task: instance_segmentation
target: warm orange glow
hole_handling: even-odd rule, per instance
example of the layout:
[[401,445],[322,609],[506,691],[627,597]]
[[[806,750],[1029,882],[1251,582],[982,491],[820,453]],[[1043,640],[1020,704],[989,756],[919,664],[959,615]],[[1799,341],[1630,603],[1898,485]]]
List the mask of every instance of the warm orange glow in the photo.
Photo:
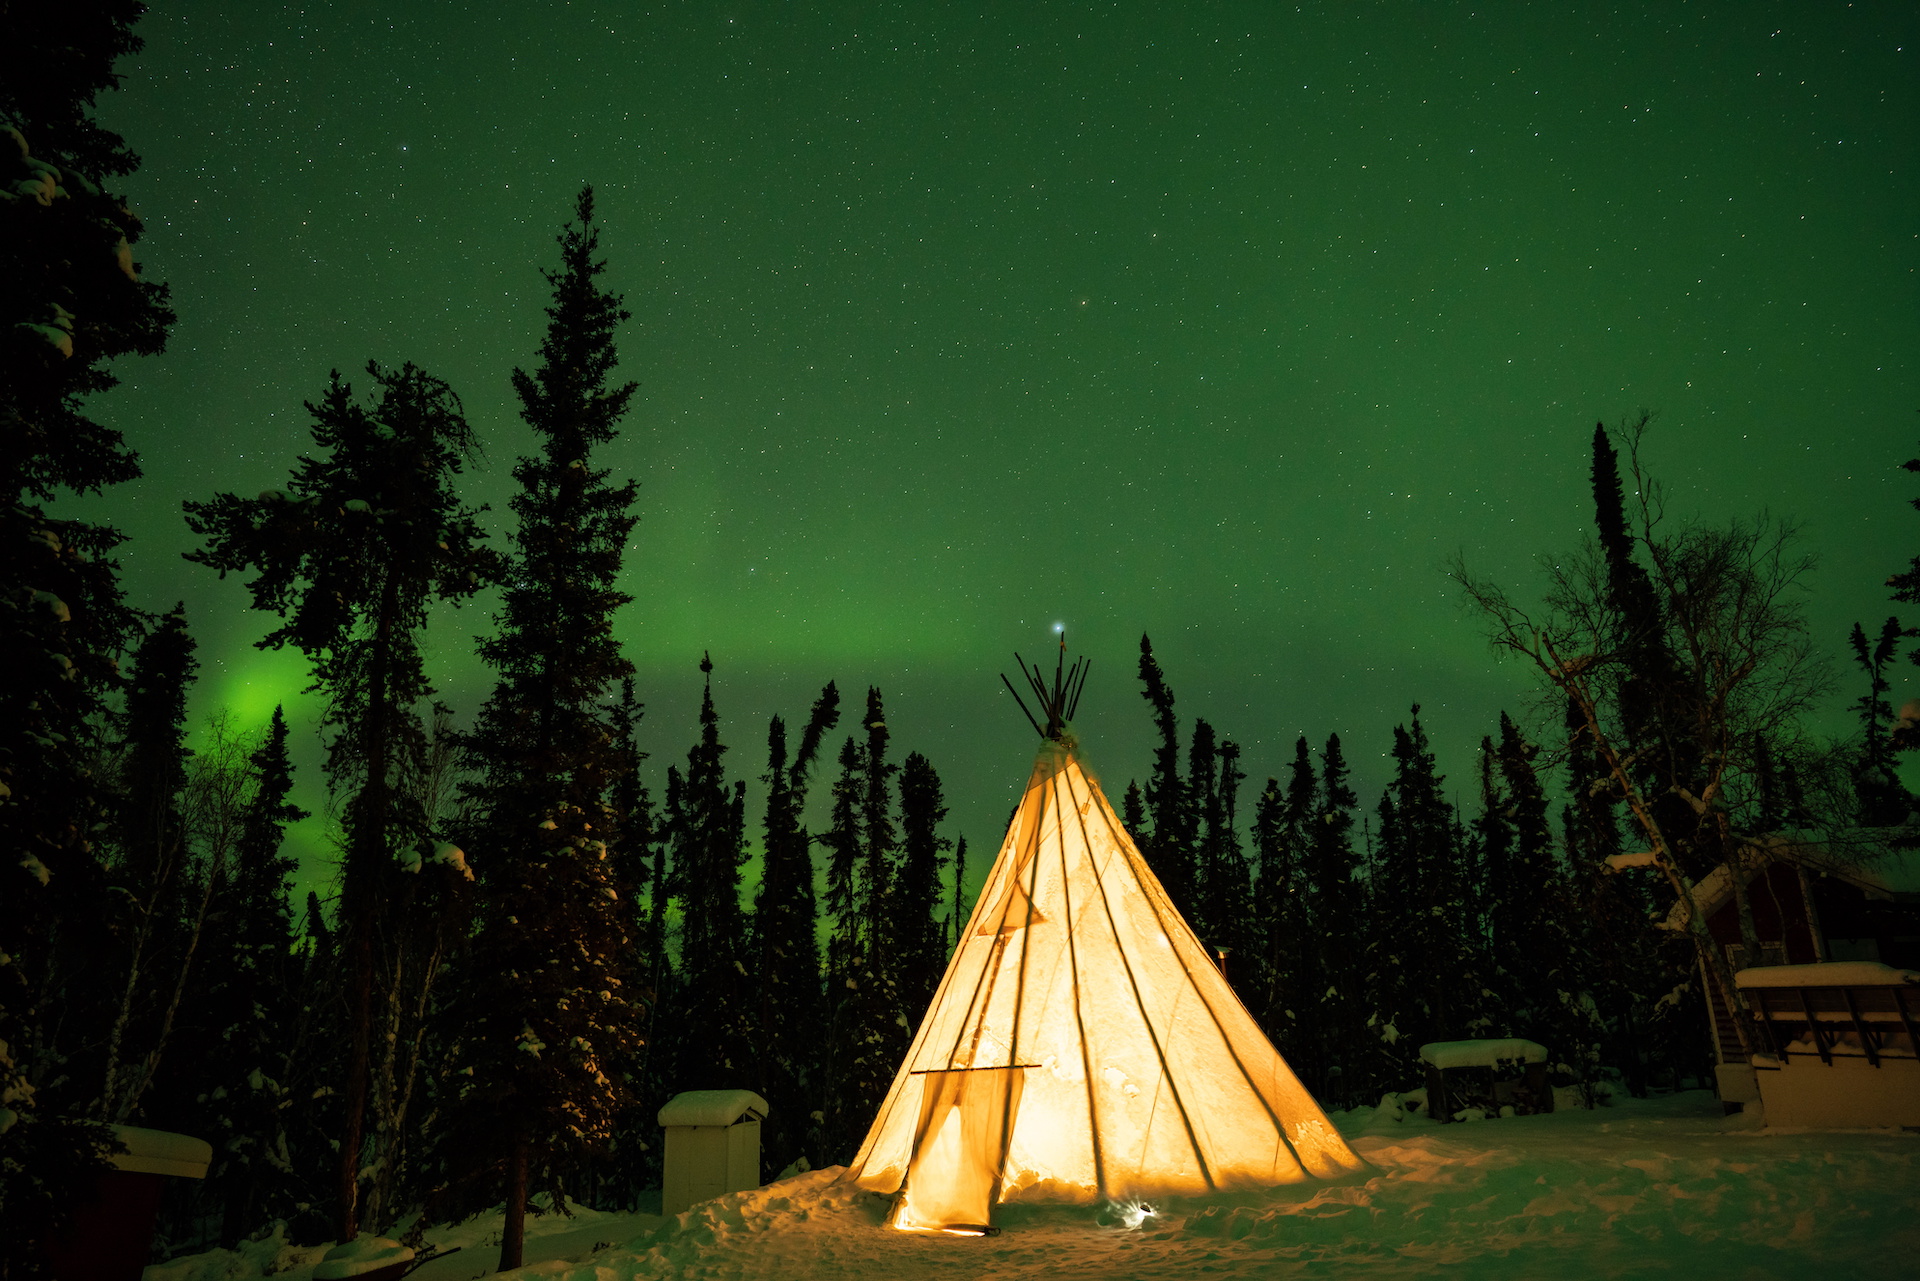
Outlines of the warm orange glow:
[[995,1203],[1017,1200],[1119,1204],[1129,1228],[1151,1215],[1147,1200],[1337,1177],[1366,1168],[1331,1125],[1228,986],[1219,968],[1177,912],[1070,743],[1046,744],[961,942],[882,1108],[846,1177],[873,1191],[899,1194],[890,1222],[895,1228],[980,1235]]

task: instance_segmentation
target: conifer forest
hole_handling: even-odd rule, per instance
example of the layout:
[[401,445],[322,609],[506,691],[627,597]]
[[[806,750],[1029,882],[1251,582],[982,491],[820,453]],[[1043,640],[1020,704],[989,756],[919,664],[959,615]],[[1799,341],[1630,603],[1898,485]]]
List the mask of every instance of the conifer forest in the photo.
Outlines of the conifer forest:
[[[460,312],[333,326],[297,393],[250,392],[254,426],[144,419],[142,370],[194,369],[215,303],[147,260],[196,199],[247,207],[214,163],[196,194],[147,187],[141,119],[106,106],[186,56],[161,3],[0,9],[0,629],[0,1281],[40,1276],[38,1244],[130,1125],[205,1138],[215,1155],[203,1181],[171,1180],[159,1214],[156,1261],[280,1233],[299,1245],[419,1233],[499,1207],[502,1269],[517,1265],[528,1218],[566,1204],[633,1212],[663,1185],[660,1106],[683,1090],[747,1089],[764,1098],[761,1179],[849,1164],[888,1091],[973,912],[1035,745],[996,673],[1093,652],[1085,758],[1167,896],[1322,1110],[1372,1108],[1427,1083],[1423,1044],[1514,1037],[1548,1046],[1547,1083],[1582,1105],[1715,1088],[1710,1010],[1762,958],[1770,868],[1812,885],[1805,851],[1868,868],[1918,848],[1920,589],[1920,553],[1920,419],[1794,423],[1770,450],[1858,508],[1759,482],[1711,449],[1686,376],[1619,373],[1527,410],[1525,463],[1491,462],[1499,405],[1463,389],[1447,444],[1415,425],[1381,438],[1378,484],[1312,420],[1262,421],[1296,497],[1264,494],[1238,400],[1197,401],[1190,435],[982,434],[1006,508],[969,497],[967,353],[1045,364],[1101,313],[1100,285],[1072,286],[1026,337],[954,339],[941,375],[898,389],[873,437],[754,436],[765,486],[737,495],[699,490],[662,440],[720,430],[679,410],[733,377],[748,348],[693,351],[733,286],[673,276],[696,240],[638,233],[637,206],[703,198],[516,153],[503,172],[525,245]],[[792,535],[722,585],[688,513],[713,507]],[[1412,497],[1428,447],[1482,489],[1354,551]],[[820,577],[814,615],[784,597],[748,627],[723,593],[773,592],[782,553]],[[774,647],[871,593],[899,631]],[[1920,937],[1819,938],[1820,957],[1920,969]],[[1731,868],[1738,944],[1717,944],[1690,905]],[[1164,204],[1114,254],[1160,254],[1180,219]],[[918,331],[903,309],[844,340],[892,351]],[[1153,194],[1235,178],[1198,160],[1151,177]],[[943,628],[970,663],[936,709],[934,669]],[[238,699],[236,671],[266,661],[297,676]],[[518,346],[484,378],[455,349],[500,347]],[[202,429],[234,453],[175,467]],[[1114,357],[1122,374],[1178,353],[1147,344]],[[1004,536],[1016,550],[973,577],[964,562]],[[1764,418],[1766,392],[1749,392],[1710,412]],[[1911,350],[1873,376],[1913,394]],[[1198,283],[1139,306],[1200,310]],[[915,292],[883,272],[872,315]],[[1233,523],[1268,501],[1304,523]],[[919,162],[894,156],[901,191],[925,184]],[[289,262],[316,232],[280,222]],[[802,387],[812,354],[765,376]],[[368,256],[370,278],[429,269]],[[1281,379],[1340,378],[1303,357]],[[1200,356],[1185,395],[1214,396]],[[818,276],[828,251],[778,270]],[[431,270],[466,271],[460,241]]]

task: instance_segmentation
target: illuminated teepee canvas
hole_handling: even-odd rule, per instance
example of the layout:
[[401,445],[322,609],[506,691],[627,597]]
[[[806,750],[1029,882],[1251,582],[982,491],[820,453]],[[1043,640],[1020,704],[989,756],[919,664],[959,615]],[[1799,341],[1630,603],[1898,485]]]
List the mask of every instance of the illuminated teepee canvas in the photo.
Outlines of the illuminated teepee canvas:
[[910,1229],[984,1232],[996,1201],[1128,1202],[1336,1177],[1364,1168],[1233,993],[1138,851],[1078,754],[1066,723],[1084,668],[1049,688],[1029,673],[1048,719],[1032,777],[945,976],[861,1149],[844,1177],[897,1198],[891,1223]]

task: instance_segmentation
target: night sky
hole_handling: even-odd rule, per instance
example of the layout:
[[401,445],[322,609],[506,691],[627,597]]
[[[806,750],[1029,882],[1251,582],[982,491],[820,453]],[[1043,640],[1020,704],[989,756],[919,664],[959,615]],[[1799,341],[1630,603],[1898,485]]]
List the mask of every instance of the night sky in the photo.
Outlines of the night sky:
[[[142,53],[101,109],[146,161],[125,187],[147,224],[145,272],[171,283],[180,319],[164,357],[122,363],[123,388],[95,404],[142,451],[147,478],[91,505],[128,531],[128,595],[151,610],[185,599],[206,660],[195,715],[224,704],[255,726],[284,698],[300,723],[308,804],[319,804],[314,713],[298,658],[250,648],[269,627],[234,581],[185,563],[180,501],[283,485],[329,369],[414,360],[457,388],[490,456],[465,487],[501,535],[512,459],[529,448],[507,375],[534,362],[556,232],[583,180],[598,191],[611,286],[627,295],[622,374],[643,384],[609,464],[642,484],[621,635],[638,670],[653,785],[694,737],[701,651],[710,649],[735,774],[761,772],[768,713],[799,716],[829,677],[856,711],[869,683],[884,689],[897,751],[924,750],[946,778],[956,831],[987,857],[1028,767],[1033,735],[998,683],[1012,650],[1046,653],[1056,622],[1095,663],[1077,728],[1114,797],[1147,768],[1149,721],[1133,671],[1139,634],[1150,632],[1186,719],[1202,714],[1245,747],[1250,801],[1300,735],[1342,734],[1371,806],[1394,724],[1415,700],[1463,796],[1474,746],[1502,708],[1525,709],[1525,673],[1496,662],[1441,570],[1450,553],[1521,588],[1535,584],[1535,558],[1584,536],[1591,425],[1654,409],[1653,458],[1677,516],[1796,515],[1821,561],[1807,613],[1841,680],[1824,723],[1844,730],[1846,630],[1891,613],[1883,582],[1919,548],[1905,459],[1919,452],[1920,10],[1911,5],[1322,5],[930,6],[152,3]],[[485,606],[440,615],[433,634],[442,695],[469,713],[487,690],[470,638],[489,626]],[[316,883],[325,833],[317,821],[300,833]]]

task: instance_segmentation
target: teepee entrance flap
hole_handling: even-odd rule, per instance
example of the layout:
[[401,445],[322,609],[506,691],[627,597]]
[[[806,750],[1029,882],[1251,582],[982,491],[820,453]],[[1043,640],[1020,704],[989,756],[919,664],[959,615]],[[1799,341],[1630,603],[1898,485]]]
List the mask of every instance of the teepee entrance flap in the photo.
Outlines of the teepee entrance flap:
[[974,1232],[986,1230],[998,1191],[1006,1143],[1018,1107],[1027,1070],[1018,1066],[918,1073],[923,1099],[903,1191],[891,1219],[894,1226],[905,1229]]

